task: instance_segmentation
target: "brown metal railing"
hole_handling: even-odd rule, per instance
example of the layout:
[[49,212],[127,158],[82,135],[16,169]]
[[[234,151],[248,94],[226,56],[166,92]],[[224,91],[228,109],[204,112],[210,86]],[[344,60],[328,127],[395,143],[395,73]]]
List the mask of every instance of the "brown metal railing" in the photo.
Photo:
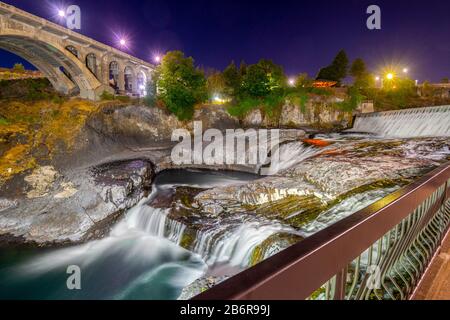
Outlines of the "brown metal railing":
[[448,232],[450,221],[450,162],[426,175],[414,183],[395,192],[366,208],[346,218],[225,281],[193,298],[197,300],[212,299],[379,299],[406,299],[410,297],[430,262],[434,254],[439,248],[444,235]]

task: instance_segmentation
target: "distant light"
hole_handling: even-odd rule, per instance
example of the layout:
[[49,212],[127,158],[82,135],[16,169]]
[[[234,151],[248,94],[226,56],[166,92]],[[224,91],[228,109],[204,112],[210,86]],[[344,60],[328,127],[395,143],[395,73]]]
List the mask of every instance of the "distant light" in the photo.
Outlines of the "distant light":
[[380,79],[379,75],[378,77],[377,75],[375,78],[375,81],[379,81]]
[[219,104],[224,104],[228,102],[230,100],[226,100],[228,99],[222,97],[218,94],[215,94],[213,97],[213,99],[214,103]]
[[409,69],[408,71],[408,68],[403,68],[403,73],[406,73],[404,74],[408,73]]
[[58,10],[58,16],[62,18],[65,17],[65,11],[61,10]]
[[122,40],[121,38],[119,42],[121,46],[126,46],[127,42],[126,40],[122,38]]
[[295,79],[294,78],[290,78],[288,81],[288,82],[290,86],[294,86],[295,84]]
[[154,60],[157,64],[158,63],[161,61],[161,57],[159,55],[155,55],[157,56],[154,56]]
[[386,76],[386,77],[388,80],[392,80],[394,78],[394,74],[392,73],[388,73]]

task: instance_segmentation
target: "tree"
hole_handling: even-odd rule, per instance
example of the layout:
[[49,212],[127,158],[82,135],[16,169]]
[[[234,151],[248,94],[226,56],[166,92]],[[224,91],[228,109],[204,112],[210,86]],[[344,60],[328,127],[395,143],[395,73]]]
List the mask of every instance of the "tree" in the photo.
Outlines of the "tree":
[[284,74],[282,67],[275,64],[270,60],[261,59],[257,64],[248,66],[247,71],[242,81],[242,86],[245,94],[252,97],[259,98],[267,96],[283,89],[286,84],[286,77]]
[[185,57],[183,52],[179,51],[173,51],[166,54],[163,59],[157,70],[157,84],[159,97],[170,112],[174,113],[180,120],[192,119],[195,104],[205,101],[207,97],[206,80],[202,71],[194,66],[194,61],[192,57]]
[[441,83],[449,83],[449,78],[448,77],[444,77],[441,81]]
[[223,97],[228,95],[226,91],[227,88],[223,74],[218,71],[214,71],[216,72],[210,74],[207,79],[207,86],[208,94],[210,98],[216,95]]
[[350,68],[350,74],[353,78],[354,83],[352,84],[356,87],[361,89],[362,88],[366,88],[371,86],[373,81],[373,76],[370,75],[366,68],[365,62],[360,58],[356,58],[358,59],[355,59]]
[[245,75],[247,72],[247,65],[245,61],[241,61],[239,69],[239,74],[241,77],[245,76]]
[[236,98],[240,93],[242,78],[234,62],[235,61],[232,61],[229,66],[227,66],[223,72],[223,77],[225,85],[225,93],[229,96]]
[[15,63],[13,67],[13,71],[16,73],[24,73],[25,71],[25,67],[20,63]]
[[350,70],[350,74],[354,79],[358,79],[364,77],[367,73],[365,62],[360,58],[356,58],[358,59],[355,59],[351,66]]
[[307,73],[302,73],[298,75],[295,84],[296,88],[306,88],[311,87],[313,83],[313,79],[310,78]]
[[347,77],[348,67],[349,61],[347,55],[344,50],[340,50],[334,59],[331,65],[321,69],[317,77],[317,80],[323,80],[336,81],[340,86],[343,79]]

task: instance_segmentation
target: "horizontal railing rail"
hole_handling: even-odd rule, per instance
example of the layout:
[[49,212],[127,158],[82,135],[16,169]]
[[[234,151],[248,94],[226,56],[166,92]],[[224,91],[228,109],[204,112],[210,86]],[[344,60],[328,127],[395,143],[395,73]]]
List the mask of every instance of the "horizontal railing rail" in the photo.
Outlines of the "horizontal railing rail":
[[410,297],[449,228],[450,220],[450,163],[446,163],[413,183],[389,195],[384,198],[250,268],[234,276],[193,298],[194,300],[215,299],[248,299],[252,300],[283,299],[403,299]]

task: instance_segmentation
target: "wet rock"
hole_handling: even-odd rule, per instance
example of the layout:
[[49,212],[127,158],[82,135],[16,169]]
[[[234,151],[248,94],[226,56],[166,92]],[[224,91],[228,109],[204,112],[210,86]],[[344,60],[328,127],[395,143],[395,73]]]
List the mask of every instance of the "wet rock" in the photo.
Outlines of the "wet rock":
[[17,206],[17,201],[13,201],[8,199],[2,198],[0,198],[0,212]]
[[24,180],[28,183],[31,189],[27,194],[27,198],[34,198],[43,197],[47,195],[49,190],[53,183],[59,175],[55,168],[51,166],[46,166],[42,167],[39,167],[33,171],[30,175],[26,176]]
[[296,243],[297,243],[304,239],[298,235],[286,233],[278,233],[269,237],[263,242],[255,248],[252,254],[250,265],[252,266],[266,259],[287,248]]
[[211,288],[229,278],[231,276],[222,276],[220,277],[209,276],[198,279],[183,289],[182,292],[178,298],[178,300],[188,300],[201,293]]
[[149,190],[153,176],[152,164],[146,161],[137,160],[111,163],[88,169],[81,169],[69,172],[58,172],[53,168],[38,168],[30,175],[25,177],[29,184],[33,186],[32,195],[40,195],[32,197],[18,198],[14,200],[17,204],[0,211],[0,233],[3,237],[19,239],[27,243],[34,243],[41,246],[59,244],[77,243],[97,238],[106,234],[110,224],[117,220],[121,213],[133,206],[144,197]]

